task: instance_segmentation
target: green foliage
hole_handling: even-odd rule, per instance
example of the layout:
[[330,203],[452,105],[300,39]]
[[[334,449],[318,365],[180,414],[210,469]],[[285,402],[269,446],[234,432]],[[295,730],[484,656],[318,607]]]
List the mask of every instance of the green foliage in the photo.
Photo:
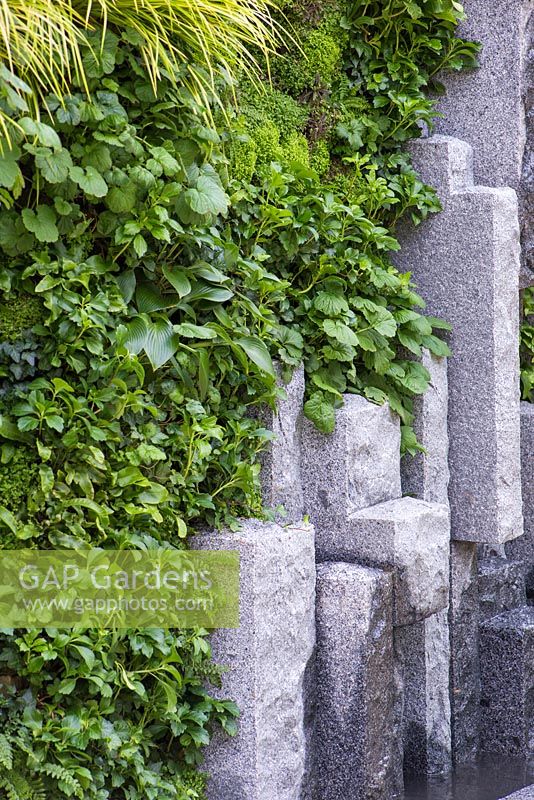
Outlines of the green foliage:
[[521,327],[521,340],[520,345],[521,367],[521,379],[522,399],[527,401],[534,402],[534,289],[528,289],[523,292],[522,298],[523,300],[523,319]]
[[4,673],[17,676],[15,684],[4,685],[0,706],[3,733],[0,737],[0,762],[3,766],[0,787],[7,797],[34,799],[55,796],[100,800],[111,796],[147,800],[163,797],[178,800],[201,800],[204,796],[205,776],[194,768],[198,760],[199,747],[209,742],[212,722],[219,721],[229,733],[234,733],[236,709],[232,703],[213,699],[205,689],[206,679],[219,684],[219,676],[210,661],[210,649],[203,631],[178,633],[155,629],[121,632],[98,630],[64,632],[49,628],[45,631],[1,632],[0,653]]
[[[452,0],[298,3],[283,4],[302,46],[287,47],[273,63],[273,87],[261,92],[245,79],[236,90],[242,109],[222,115],[184,89],[184,74],[162,71],[157,82],[138,37],[113,25],[94,34],[98,49],[80,45],[88,85],[72,76],[66,97],[48,94],[38,122],[20,105],[13,110],[20,127],[0,159],[0,302],[6,311],[0,351],[0,526],[6,547],[183,547],[198,526],[235,526],[238,516],[262,515],[258,455],[271,436],[260,424],[257,408],[278,398],[273,358],[288,372],[304,362],[307,378],[305,413],[325,434],[331,431],[344,392],[357,392],[380,404],[387,400],[402,418],[405,450],[417,449],[411,425],[412,398],[426,390],[429,378],[419,361],[422,346],[442,356],[449,350],[437,334],[446,325],[426,315],[408,274],[400,274],[392,264],[397,220],[409,216],[416,222],[440,207],[434,192],[419,180],[401,146],[436,112],[428,94],[440,69],[471,64],[476,48],[453,36],[460,9]],[[47,631],[3,633],[0,674],[13,677],[0,700],[2,723],[0,797],[80,797],[89,800],[201,799],[205,780],[194,768],[215,724],[234,734],[236,707],[214,699],[205,686],[219,682],[204,631]],[[235,88],[221,79],[216,88],[231,110]],[[0,75],[7,98],[13,100],[13,76]],[[269,85],[266,71],[257,85]]]
[[0,304],[0,342],[8,341],[13,342],[20,338],[21,334],[34,326],[42,322],[44,318],[44,310],[40,298],[27,294],[14,299],[8,304]]

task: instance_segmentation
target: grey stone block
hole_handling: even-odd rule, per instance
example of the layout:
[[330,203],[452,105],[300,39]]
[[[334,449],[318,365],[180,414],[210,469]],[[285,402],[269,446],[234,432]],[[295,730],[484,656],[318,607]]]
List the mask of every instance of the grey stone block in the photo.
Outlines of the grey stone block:
[[463,139],[473,146],[475,153],[475,177],[478,182],[490,186],[510,186],[517,190],[520,181],[525,137],[525,126],[523,100],[523,77],[525,61],[525,31],[528,17],[534,6],[530,0],[465,0],[466,21],[461,24],[459,31],[462,37],[482,42],[483,47],[479,57],[479,68],[474,72],[446,75],[447,93],[440,102],[438,108],[444,116],[436,122],[436,131]]
[[416,398],[414,402],[414,430],[421,445],[425,448],[425,452],[414,456],[406,455],[402,460],[401,465],[403,493],[426,501],[448,504],[449,469],[448,462],[448,429],[447,425],[448,401],[447,359],[437,357],[423,349],[422,364],[430,373],[430,386],[425,394]]
[[404,770],[409,774],[436,774],[451,771],[451,714],[449,692],[449,669],[450,651],[448,613],[446,609],[416,624],[395,628],[395,653],[401,668],[404,698],[403,715]]
[[302,444],[302,470],[304,485],[304,506],[316,529],[319,548],[321,547],[321,536],[346,521],[350,514],[362,508],[401,496],[400,465],[400,419],[391,412],[388,405],[376,405],[358,395],[345,395],[343,407],[337,411],[335,431],[330,435],[321,434],[308,420],[304,420]]
[[352,800],[389,800],[393,795],[393,787],[403,778],[398,775],[403,766],[395,761],[395,739],[400,733],[394,726],[395,689],[393,669],[392,600],[391,578],[386,573],[356,565],[337,563],[324,563],[317,567],[317,719],[315,765],[315,798],[322,800],[338,800],[343,797]]
[[317,536],[319,560],[343,560],[394,571],[394,623],[399,626],[416,622],[446,607],[448,603],[449,587],[449,549],[450,533],[448,507],[440,504],[433,504],[407,497],[380,504],[355,512],[347,521],[328,533],[323,532]]
[[534,607],[525,607],[490,618],[481,625],[480,638],[481,684],[481,737],[484,751],[491,753],[503,753],[509,756],[527,756],[534,752]]
[[296,369],[289,383],[285,384],[279,376],[278,384],[285,391],[286,397],[280,400],[275,411],[268,410],[263,413],[264,425],[275,434],[275,439],[262,456],[262,468],[261,477],[264,505],[275,510],[278,506],[283,506],[285,514],[278,514],[278,522],[299,522],[303,516],[303,495],[300,463],[301,459],[300,448],[301,423],[305,383],[304,368]]
[[504,800],[534,800],[534,785],[532,785],[502,799]]
[[210,775],[208,800],[299,800],[305,771],[304,681],[313,651],[315,638],[314,607],[315,571],[313,527],[283,527],[248,519],[239,531],[197,535],[192,542],[197,549],[239,550],[241,562],[240,627],[234,630],[218,630],[211,636],[215,662],[228,666],[220,696],[233,699],[240,709],[239,733],[234,739],[217,733],[206,752],[206,766]]
[[525,582],[520,563],[516,561],[510,561],[505,558],[493,557],[480,560],[478,566],[478,589],[480,608],[480,617],[482,621],[510,610],[526,605]]
[[437,187],[443,203],[443,211],[416,228],[406,225],[401,234],[402,251],[396,258],[400,269],[411,272],[430,313],[448,320],[454,326],[450,338],[453,356],[448,365],[450,462],[451,478],[449,489],[453,539],[500,544],[522,534],[520,467],[518,330],[519,227],[516,196],[512,190],[477,187],[472,183],[471,148],[459,140],[438,136],[410,144],[414,163],[423,180]]
[[479,630],[479,613],[477,571],[477,547],[474,543],[451,542],[451,599],[449,616],[451,649],[451,702],[453,758],[456,763],[474,762],[479,752],[480,693]]
[[526,581],[527,591],[530,597],[534,598],[534,404],[521,402],[521,455],[522,477],[523,509],[525,524],[525,531],[523,536],[506,545],[507,553],[510,558],[520,561]]

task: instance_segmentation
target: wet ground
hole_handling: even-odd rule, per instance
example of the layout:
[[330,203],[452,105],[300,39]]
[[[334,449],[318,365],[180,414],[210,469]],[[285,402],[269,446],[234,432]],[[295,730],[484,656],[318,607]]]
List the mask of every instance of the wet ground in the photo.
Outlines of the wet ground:
[[534,783],[534,759],[529,762],[497,756],[486,756],[476,764],[461,765],[451,775],[428,778],[406,778],[405,800],[497,800]]

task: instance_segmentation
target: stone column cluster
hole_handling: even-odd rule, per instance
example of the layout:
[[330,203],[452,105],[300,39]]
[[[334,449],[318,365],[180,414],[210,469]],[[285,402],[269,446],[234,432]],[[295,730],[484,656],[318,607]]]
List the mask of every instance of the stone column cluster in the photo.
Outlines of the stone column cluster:
[[[453,764],[471,761],[484,751],[526,756],[534,752],[534,605],[534,508],[534,406],[520,404],[518,351],[519,287],[534,284],[529,242],[534,240],[529,193],[534,136],[530,142],[531,112],[524,114],[534,56],[529,40],[533,0],[464,0],[469,19],[461,33],[484,43],[478,72],[450,77],[436,134],[411,144],[412,160],[423,179],[438,189],[444,210],[416,228],[401,229],[398,267],[412,274],[429,312],[452,323],[450,363],[424,352],[423,361],[431,376],[430,390],[415,403],[415,429],[425,452],[400,460],[400,422],[387,406],[377,406],[356,395],[345,396],[333,435],[323,436],[302,415],[304,376],[299,370],[285,388],[286,398],[263,422],[277,435],[261,466],[265,504],[276,510],[273,522],[244,521],[240,531],[197,536],[197,547],[239,550],[241,557],[241,629],[213,634],[214,656],[228,668],[220,696],[235,698],[242,712],[237,738],[217,737],[208,751],[209,800],[390,800],[401,797],[405,772],[433,775],[450,771]],[[516,797],[534,797],[532,789]]]

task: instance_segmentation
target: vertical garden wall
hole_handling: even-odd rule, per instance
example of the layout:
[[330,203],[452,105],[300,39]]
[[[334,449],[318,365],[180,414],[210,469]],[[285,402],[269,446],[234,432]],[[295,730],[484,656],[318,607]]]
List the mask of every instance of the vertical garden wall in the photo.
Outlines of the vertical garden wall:
[[[237,1],[200,18],[175,1],[158,7],[147,0],[137,8],[92,6],[79,2],[51,9],[42,3],[8,4],[14,28],[3,18],[4,58],[0,78],[3,137],[0,164],[0,370],[0,518],[3,548],[184,548],[198,528],[236,527],[238,517],[269,516],[261,501],[259,454],[270,438],[255,410],[278,397],[273,359],[286,375],[303,363],[306,371],[305,415],[324,433],[332,432],[343,393],[356,393],[389,407],[402,418],[403,450],[416,452],[411,401],[428,388],[429,374],[419,360],[423,347],[440,356],[450,353],[441,336],[448,324],[427,315],[409,275],[392,266],[399,220],[419,221],[440,208],[437,196],[417,176],[404,149],[407,141],[432,124],[441,71],[473,65],[477,47],[454,36],[463,9],[454,1],[281,3],[273,9]],[[216,726],[235,733],[235,704],[213,698],[206,685],[219,681],[205,630],[61,631],[2,631],[1,674],[0,788],[6,797],[155,798],[202,798],[204,778],[194,769]],[[43,19],[53,21],[59,45],[39,58]]]

